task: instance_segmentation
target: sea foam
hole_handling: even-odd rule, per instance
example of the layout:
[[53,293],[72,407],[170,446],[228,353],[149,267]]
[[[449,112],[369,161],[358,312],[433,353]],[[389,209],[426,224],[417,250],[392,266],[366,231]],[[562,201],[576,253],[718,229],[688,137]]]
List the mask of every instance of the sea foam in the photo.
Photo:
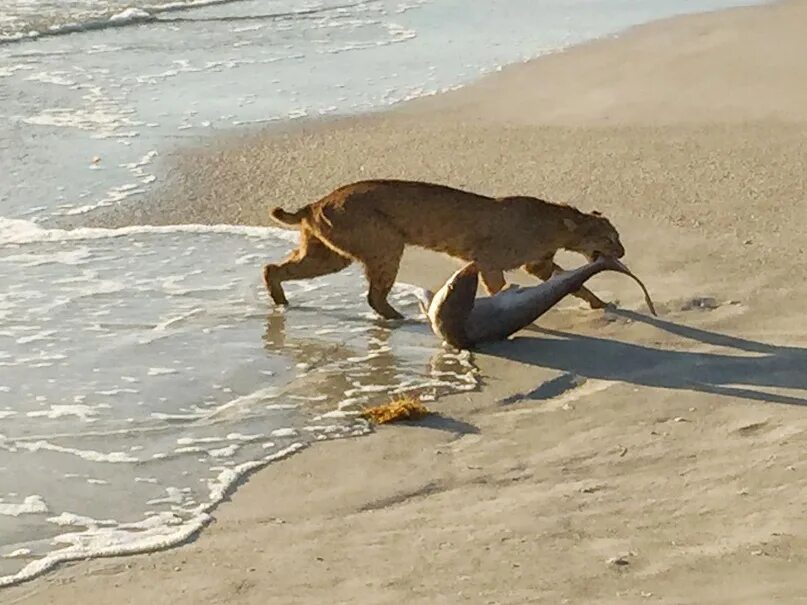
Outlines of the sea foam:
[[[185,541],[208,523],[210,512],[244,474],[319,441],[363,435],[371,429],[356,412],[397,392],[440,393],[476,388],[475,370],[468,360],[442,349],[422,321],[396,327],[366,314],[365,281],[356,267],[318,280],[288,284],[287,293],[295,304],[283,310],[270,307],[261,279],[261,262],[284,257],[297,241],[296,233],[279,229],[222,225],[137,226],[118,229],[50,229],[24,219],[0,219],[0,317],[15,318],[0,324],[4,370],[0,406],[3,423],[0,456],[0,521],[26,537],[0,547],[0,586],[31,578],[63,561],[148,551]],[[415,288],[398,283],[391,294],[391,303],[416,318]],[[21,474],[18,468],[41,469]],[[43,284],[36,292],[29,284]]]

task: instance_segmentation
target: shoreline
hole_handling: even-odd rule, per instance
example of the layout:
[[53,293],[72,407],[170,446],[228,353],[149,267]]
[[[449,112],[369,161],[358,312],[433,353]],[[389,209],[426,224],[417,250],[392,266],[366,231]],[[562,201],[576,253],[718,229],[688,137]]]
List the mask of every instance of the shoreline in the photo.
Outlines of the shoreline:
[[[613,55],[626,62],[635,44],[652,56],[660,52],[656,41],[673,39],[676,31],[685,38],[690,29],[700,29],[693,38],[726,37],[739,21],[788,11],[793,1],[779,0],[775,2],[673,16],[631,27],[607,37],[594,39],[489,73],[452,91],[423,96],[357,115],[321,116],[199,138],[195,143],[171,152],[160,165],[162,185],[145,199],[122,204],[73,221],[60,220],[54,225],[116,227],[134,224],[224,223],[277,226],[267,214],[275,204],[294,209],[312,201],[347,182],[369,178],[423,178],[492,196],[532,193],[550,200],[606,209],[594,196],[593,175],[584,175],[558,184],[546,177],[518,192],[509,185],[520,180],[511,166],[500,167],[511,173],[504,177],[491,170],[477,176],[444,162],[437,170],[412,162],[398,163],[380,139],[397,139],[402,155],[428,144],[435,134],[446,140],[444,156],[457,152],[449,143],[484,144],[479,138],[504,130],[509,142],[524,147],[544,134],[547,141],[575,137],[580,145],[594,143],[605,148],[615,129],[618,136],[631,129],[656,138],[672,137],[674,146],[721,134],[727,128],[740,125],[748,130],[745,138],[755,138],[775,127],[787,137],[791,121],[800,122],[801,108],[807,104],[807,93],[761,83],[764,90],[727,90],[725,95],[714,89],[727,82],[739,88],[733,77],[714,77],[715,83],[694,107],[683,104],[677,113],[657,98],[643,98],[641,78],[621,78],[602,87],[598,81],[589,85],[597,94],[572,111],[557,112],[549,109],[537,116],[534,108],[558,103],[558,98],[580,98],[575,76],[581,63],[585,74],[601,72],[596,57]],[[675,66],[676,54],[672,56],[673,78],[644,85],[657,88],[657,97],[674,96],[682,80],[687,81],[694,60],[687,58]],[[329,164],[328,155],[344,152],[349,140],[358,148],[371,145],[376,148],[360,154],[358,159]],[[627,89],[629,114],[600,103],[596,95],[613,98],[617,91]],[[287,174],[297,158],[301,172],[313,173],[323,163],[332,174],[308,179]],[[709,103],[724,97],[739,99],[732,112],[721,108],[711,111]],[[795,65],[807,78],[807,72],[793,52],[790,59],[773,75],[781,80],[781,72]],[[543,78],[557,84],[550,94],[528,83]],[[753,56],[765,42],[765,34],[759,34],[743,55]],[[496,88],[519,90],[500,105]],[[320,147],[321,153],[307,154],[306,145]],[[534,129],[531,137],[520,136],[519,130]],[[605,60],[606,68],[614,69],[614,61]],[[604,167],[590,162],[595,173]],[[672,223],[686,223],[680,216]],[[787,24],[789,35],[796,25]],[[761,66],[750,65],[756,74]],[[524,156],[524,148],[513,155]]]
[[[582,66],[590,72],[595,64],[611,79],[618,61],[632,62],[634,51],[658,52],[663,44],[674,44],[690,37],[692,30],[697,30],[693,46],[686,53],[707,55],[713,39],[730,34],[737,23],[747,20],[754,13],[768,15],[790,10],[793,0],[773,0],[767,2],[674,15],[631,26],[618,32],[562,48],[519,63],[513,63],[487,73],[474,81],[455,90],[413,99],[392,107],[390,111],[408,114],[466,111],[478,118],[514,125],[526,124],[565,127],[610,127],[624,125],[655,128],[672,125],[733,122],[772,118],[785,123],[791,120],[802,121],[801,102],[794,98],[792,103],[779,98],[777,104],[791,110],[777,115],[754,116],[750,98],[740,98],[738,112],[714,116],[714,107],[699,107],[694,111],[681,102],[661,109],[674,110],[666,115],[660,113],[660,98],[641,98],[637,93],[631,101],[635,106],[627,113],[620,113],[618,108],[606,102],[594,113],[590,104],[576,111],[558,112],[555,107],[558,93],[600,92],[600,82],[578,82],[579,90],[574,90],[576,70]],[[519,111],[513,111],[514,102],[506,102],[510,115],[501,115],[492,110],[497,100],[496,88],[513,89],[522,84],[527,84],[521,90]],[[702,82],[687,82],[688,74],[665,70],[660,80],[647,82],[647,88],[656,86],[666,93],[682,79],[695,87],[702,86]],[[619,73],[617,79],[605,83],[612,88],[635,86],[628,73]],[[541,89],[528,83],[544,76],[561,91]],[[641,102],[652,106],[651,115],[646,117],[641,111]],[[521,109],[528,103],[535,104],[532,114]],[[668,67],[674,67],[678,57],[672,56]],[[576,68],[565,73],[569,62]],[[767,100],[775,99],[776,95],[771,91]],[[792,63],[803,69],[794,56]],[[643,77],[653,74],[642,72]],[[745,55],[755,54],[746,50]],[[606,98],[597,101],[613,101]]]
[[[654,129],[686,126],[697,128],[703,120],[714,126],[716,120],[696,117],[704,114],[703,108],[687,109],[684,120],[680,115],[666,121],[653,110],[645,119],[641,113],[589,116],[584,119],[580,114],[591,114],[590,104],[570,116],[546,114],[534,116],[508,102],[506,115],[496,115],[496,87],[521,89],[522,80],[547,76],[569,87],[569,81],[561,76],[569,53],[573,53],[572,62],[580,62],[581,55],[589,64],[601,48],[625,58],[620,47],[624,44],[631,48],[639,41],[643,46],[663,32],[680,29],[677,23],[697,19],[702,27],[716,27],[727,17],[744,18],[747,13],[785,10],[792,0],[774,0],[770,2],[674,15],[631,26],[617,32],[554,50],[521,62],[513,63],[484,71],[479,77],[441,92],[435,92],[358,113],[330,114],[277,122],[273,121],[246,130],[234,129],[199,135],[191,142],[170,151],[158,166],[161,184],[143,199],[125,200],[117,206],[104,208],[85,216],[51,218],[47,224],[67,228],[79,226],[118,227],[136,224],[223,223],[276,226],[263,211],[256,209],[258,202],[249,199],[249,213],[209,206],[198,209],[175,198],[187,192],[187,177],[198,177],[185,161],[204,157],[207,149],[223,151],[229,148],[260,149],[262,143],[276,143],[279,154],[287,150],[282,142],[305,140],[320,144],[334,133],[351,132],[357,126],[365,130],[373,126],[382,128],[391,120],[410,119],[414,128],[421,119],[463,123],[453,115],[464,114],[466,119],[489,121],[508,127],[539,126],[569,130],[572,135],[582,127],[617,128],[625,126]],[[388,174],[364,174],[364,166],[347,173],[342,181],[333,178],[327,187],[319,187],[316,194],[289,202],[279,195],[273,198],[295,207],[311,202],[344,183],[344,179],[387,178]],[[773,117],[784,126],[799,115],[807,94],[788,102],[795,112]],[[718,122],[748,122],[749,106],[741,106],[739,115],[724,114]],[[536,99],[545,105],[557,99],[558,93],[552,93],[551,98],[544,93]],[[479,191],[491,195],[513,193],[507,190]],[[563,94],[574,96],[579,91],[564,89]],[[527,95],[521,105],[537,102]],[[771,90],[769,98],[783,97]],[[183,215],[189,215],[189,221],[181,221]],[[182,181],[176,182],[175,174],[180,175]],[[445,183],[462,188],[461,184]]]
[[[290,207],[312,200],[302,192],[322,191],[365,172],[421,176],[489,193],[529,191],[555,199],[572,199],[586,182],[583,210],[595,202],[626,236],[630,266],[647,282],[664,318],[656,323],[635,313],[601,314],[566,305],[540,324],[543,329],[474,356],[485,384],[478,392],[448,396],[431,406],[444,418],[424,427],[387,426],[364,438],[332,441],[262,469],[213,514],[217,521],[190,544],[153,554],[72,565],[1,593],[0,600],[35,602],[99,595],[122,602],[196,602],[237,599],[241,602],[435,602],[634,602],[757,602],[753,598],[796,597],[807,532],[798,504],[784,505],[785,496],[807,486],[799,461],[807,424],[798,406],[768,405],[803,395],[807,386],[794,377],[807,337],[798,327],[798,295],[804,292],[804,250],[796,243],[803,214],[804,166],[797,166],[807,131],[807,113],[796,103],[807,91],[795,76],[771,91],[746,90],[729,112],[720,111],[720,96],[736,95],[743,86],[725,87],[739,73],[744,79],[758,76],[756,65],[735,66],[728,30],[803,47],[791,34],[807,4],[795,1],[673,17],[508,68],[454,92],[412,101],[388,111],[296,128],[277,136],[264,131],[181,153],[174,168],[180,184],[166,193],[177,212],[259,225],[267,196]],[[601,53],[611,68],[631,56],[639,73],[651,65],[672,65],[697,88],[709,79],[718,85],[696,90],[698,103],[659,102],[665,88],[648,97],[629,74],[608,72],[592,58]],[[453,264],[425,251],[408,252],[399,280],[434,288]],[[693,42],[703,38],[703,28],[717,46],[701,50],[711,59],[700,68],[674,51],[642,46],[662,30]],[[633,309],[642,309],[641,294],[619,277],[605,276],[592,286]],[[536,118],[524,107],[551,103],[543,85],[554,82],[553,99],[575,98],[575,85],[590,91],[573,108],[559,102]],[[777,79],[790,68],[785,48],[763,58]],[[741,359],[752,350],[772,357],[772,365],[756,367]],[[629,116],[599,99],[636,99]],[[254,184],[243,198],[234,183]],[[767,592],[748,592],[759,578]],[[197,200],[197,208],[179,202],[183,195]],[[780,267],[783,253],[798,266]],[[344,155],[361,148],[360,163]],[[694,371],[706,384],[686,383]],[[656,258],[631,251],[662,250]],[[546,353],[546,339],[553,339],[556,353]],[[747,466],[726,470],[740,456]],[[730,387],[747,376],[747,389]],[[604,82],[593,82],[586,76],[599,72]],[[713,299],[703,310],[693,300]],[[183,585],[181,597],[165,588]],[[767,242],[760,233],[779,235]]]

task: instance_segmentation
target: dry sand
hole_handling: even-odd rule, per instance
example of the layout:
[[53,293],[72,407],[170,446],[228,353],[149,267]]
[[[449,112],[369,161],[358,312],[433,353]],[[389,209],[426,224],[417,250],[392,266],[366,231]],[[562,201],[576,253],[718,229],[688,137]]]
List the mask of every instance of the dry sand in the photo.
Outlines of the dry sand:
[[[442,182],[490,194],[536,194],[608,214],[624,235],[630,265],[649,285],[663,317],[647,320],[638,288],[624,276],[598,276],[590,285],[628,310],[604,315],[572,304],[548,314],[538,328],[474,356],[485,385],[476,393],[445,398],[434,406],[442,416],[420,426],[387,426],[369,437],[319,445],[254,475],[216,514],[216,522],[191,544],[158,554],[77,564],[0,594],[3,603],[365,603],[577,603],[754,604],[807,602],[807,326],[803,309],[807,293],[807,1],[797,0],[766,7],[747,8],[665,21],[506,70],[459,92],[410,103],[391,112],[218,141],[177,158],[169,190],[152,209],[105,216],[105,222],[237,221],[266,224],[269,204],[299,205],[358,177],[409,177]],[[418,251],[408,254],[402,277],[429,286],[437,286],[455,264]]]

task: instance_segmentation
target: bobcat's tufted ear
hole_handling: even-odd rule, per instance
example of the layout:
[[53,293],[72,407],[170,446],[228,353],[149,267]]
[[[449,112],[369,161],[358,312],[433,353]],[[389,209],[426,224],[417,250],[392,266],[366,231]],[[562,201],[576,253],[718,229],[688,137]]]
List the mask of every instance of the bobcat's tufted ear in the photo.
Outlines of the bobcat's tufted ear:
[[573,220],[568,218],[564,218],[563,220],[565,227],[571,231],[575,231],[577,229],[578,225]]

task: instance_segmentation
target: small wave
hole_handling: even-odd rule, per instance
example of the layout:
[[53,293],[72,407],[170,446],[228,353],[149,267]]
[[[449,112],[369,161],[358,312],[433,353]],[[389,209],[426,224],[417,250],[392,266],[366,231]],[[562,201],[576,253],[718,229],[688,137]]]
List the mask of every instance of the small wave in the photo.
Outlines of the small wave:
[[[28,564],[16,574],[0,577],[0,588],[32,579],[60,564],[79,560],[153,552],[183,543],[191,539],[211,521],[210,513],[246,475],[272,462],[289,456],[307,447],[305,443],[296,442],[283,449],[257,460],[247,462],[230,469],[223,470],[216,479],[209,482],[210,500],[206,503],[198,506],[191,518],[183,521],[171,512],[150,517],[140,523],[122,524],[116,528],[92,527],[87,531],[67,534],[55,537],[54,542],[69,543],[68,547],[50,553],[44,557]],[[39,512],[44,512],[38,500],[28,503]]]
[[20,219],[12,219],[0,217],[0,245],[13,244],[17,245],[47,242],[59,242],[104,239],[143,234],[202,233],[216,233],[240,235],[261,238],[275,238],[294,243],[298,240],[297,232],[273,227],[263,227],[223,224],[213,225],[191,224],[157,226],[149,225],[140,225],[118,228],[47,229],[31,221]]
[[289,11],[251,15],[235,15],[197,18],[161,17],[162,14],[241,2],[243,0],[187,0],[150,5],[140,8],[129,8],[114,14],[90,18],[83,21],[51,25],[44,29],[34,29],[27,31],[18,31],[8,34],[0,34],[0,45],[47,37],[79,33],[154,22],[258,20],[263,19],[299,19],[335,11],[342,11],[367,4],[365,0],[346,4],[305,8]]
[[42,37],[62,35],[124,26],[156,20],[156,16],[144,10],[130,8],[107,17],[90,19],[82,22],[53,25],[42,31],[34,30],[0,36],[0,44],[18,42]]

